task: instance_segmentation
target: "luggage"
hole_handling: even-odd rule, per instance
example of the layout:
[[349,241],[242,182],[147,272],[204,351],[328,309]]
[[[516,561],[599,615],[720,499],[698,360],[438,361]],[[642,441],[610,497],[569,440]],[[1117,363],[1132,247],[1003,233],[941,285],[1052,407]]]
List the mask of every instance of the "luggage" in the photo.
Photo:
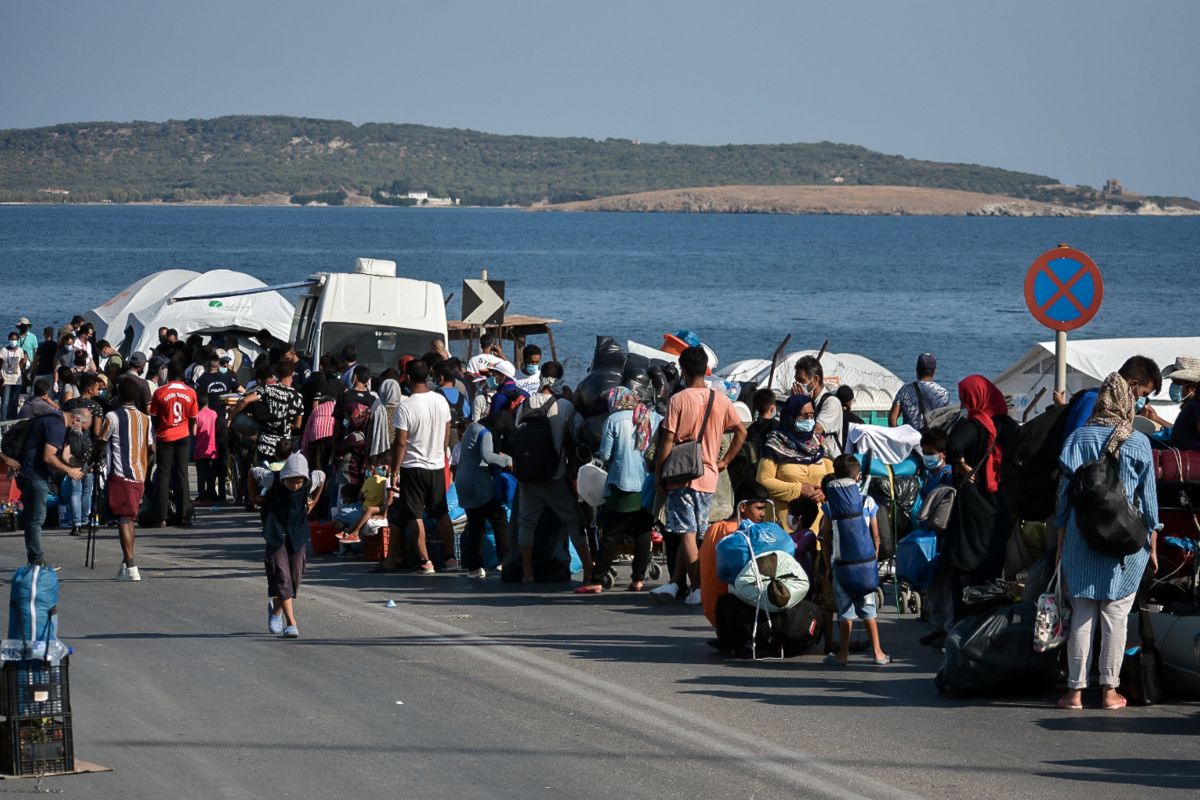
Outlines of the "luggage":
[[1165,449],[1157,449],[1152,451],[1155,476],[1158,481],[1169,483],[1200,483],[1200,451],[1181,450],[1173,447]]
[[13,574],[10,592],[10,607],[7,639],[27,643],[27,647],[35,642],[48,642],[57,639],[57,608],[59,592],[58,576],[54,569],[34,564],[28,564],[17,569]]
[[731,585],[747,566],[753,553],[760,555],[773,551],[781,551],[791,556],[795,551],[795,545],[791,538],[779,525],[769,522],[763,522],[736,530],[717,544],[714,552],[715,576],[720,580]]
[[945,641],[943,662],[935,678],[935,684],[943,696],[991,696],[1040,694],[1054,688],[1059,653],[1055,651],[1034,652],[1034,616],[1027,605],[1010,603],[980,615],[965,618],[953,627]]
[[1153,705],[1162,701],[1165,676],[1162,656],[1156,646],[1154,629],[1145,605],[1146,592],[1153,582],[1148,573],[1144,578],[1137,597],[1139,644],[1127,647],[1120,671],[1118,691],[1133,705]]
[[898,545],[896,555],[896,574],[899,579],[922,591],[927,590],[933,579],[937,563],[937,535],[933,531],[918,529],[908,534]]
[[897,542],[907,536],[912,529],[913,510],[920,498],[921,480],[918,476],[899,476],[891,474],[885,478],[873,478],[867,492],[873,498],[887,517],[887,530],[883,527],[884,520],[880,518],[880,545],[879,560],[886,560],[895,553]]
[[816,603],[805,600],[784,611],[771,614],[756,610],[732,595],[724,595],[717,600],[714,613],[717,649],[728,655],[741,654],[746,646],[754,642],[753,654],[771,657],[799,655],[813,646],[821,638],[820,609]]
[[733,594],[749,605],[772,614],[794,607],[809,594],[809,581],[807,575],[791,555],[781,551],[771,551],[753,556],[739,573],[731,587]]
[[591,372],[604,368],[614,368],[619,371],[624,368],[627,356],[623,347],[611,336],[597,336],[591,367]]
[[1088,546],[1098,553],[1119,559],[1137,552],[1146,545],[1148,533],[1141,516],[1132,506],[1121,482],[1118,458],[1105,454],[1098,459],[1082,465],[1072,476],[1067,489],[1067,497],[1074,511],[1076,524]]
[[337,552],[339,543],[336,537],[336,527],[330,522],[309,522],[310,538],[314,554],[319,555],[331,554]]
[[548,416],[550,409],[557,404],[557,399],[552,399],[537,409],[527,409],[521,416],[512,439],[513,473],[518,481],[541,483],[553,480],[562,460],[562,450],[555,445],[552,427]]
[[1058,461],[1065,438],[1070,406],[1054,406],[1020,426],[1018,439],[1015,448],[1010,447],[1011,457],[1007,452],[1002,462],[1001,486],[1011,511],[1024,520],[1044,521],[1054,514],[1057,502],[1060,467]]
[[579,414],[586,418],[602,415],[608,413],[608,392],[621,384],[622,370],[618,368],[597,368],[584,377],[576,387],[573,396],[572,402]]
[[896,464],[889,465],[884,463],[878,458],[870,458],[870,463],[866,464],[866,453],[854,453],[855,457],[864,468],[864,472],[874,478],[888,478],[889,474],[895,477],[909,477],[918,475],[920,468],[919,462],[915,457],[911,456]]
[[825,493],[833,530],[833,577],[846,593],[852,597],[862,597],[874,592],[879,586],[878,567],[874,540],[863,514],[863,499],[858,484],[848,479],[836,479],[825,485]]

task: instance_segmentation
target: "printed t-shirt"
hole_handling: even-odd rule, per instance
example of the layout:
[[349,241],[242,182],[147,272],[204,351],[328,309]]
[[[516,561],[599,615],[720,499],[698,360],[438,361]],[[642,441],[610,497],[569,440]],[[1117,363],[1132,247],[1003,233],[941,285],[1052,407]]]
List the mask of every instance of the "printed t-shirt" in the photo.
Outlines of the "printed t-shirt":
[[154,441],[150,417],[131,406],[123,406],[106,414],[101,438],[108,443],[105,449],[108,475],[134,482],[144,482],[147,477],[149,448]]
[[450,421],[450,406],[442,395],[433,391],[413,393],[398,406],[393,419],[393,426],[399,431],[408,432],[407,446],[401,468],[432,470],[445,469],[447,427]]
[[173,381],[161,387],[154,393],[151,405],[151,413],[154,418],[156,440],[166,443],[178,441],[189,436],[189,420],[194,420],[198,412],[196,392],[180,381]]
[[[702,441],[702,449],[705,474],[687,484],[687,488],[700,492],[711,493],[716,491],[718,476],[716,468],[722,437],[725,430],[739,426],[741,421],[729,398],[723,392],[715,392],[711,414]],[[664,426],[666,430],[674,434],[675,444],[696,439],[700,436],[700,431],[711,390],[707,388],[688,388],[677,393],[670,400]]]

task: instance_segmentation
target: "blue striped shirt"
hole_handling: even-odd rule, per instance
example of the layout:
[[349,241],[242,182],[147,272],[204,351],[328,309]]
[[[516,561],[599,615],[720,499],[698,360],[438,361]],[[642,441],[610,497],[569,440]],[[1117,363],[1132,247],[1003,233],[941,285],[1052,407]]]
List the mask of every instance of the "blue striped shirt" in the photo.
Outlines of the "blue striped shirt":
[[[1099,458],[1112,431],[1111,427],[1085,425],[1067,436],[1060,457],[1060,465],[1065,473],[1060,485],[1056,524],[1066,529],[1062,560],[1062,568],[1069,595],[1097,600],[1118,600],[1129,596],[1137,590],[1149,559],[1149,543],[1144,550],[1119,560],[1096,552],[1087,545],[1076,525],[1075,515],[1067,498],[1067,486],[1071,475],[1083,465]],[[1122,445],[1120,452],[1120,476],[1127,496],[1141,514],[1148,531],[1159,530],[1158,506],[1151,448],[1146,435],[1135,431]]]

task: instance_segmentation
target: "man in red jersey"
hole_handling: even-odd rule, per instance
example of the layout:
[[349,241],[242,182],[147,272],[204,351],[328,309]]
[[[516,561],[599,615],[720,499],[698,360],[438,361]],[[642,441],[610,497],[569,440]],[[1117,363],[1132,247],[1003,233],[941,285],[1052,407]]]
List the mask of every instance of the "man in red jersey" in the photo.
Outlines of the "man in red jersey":
[[168,382],[154,392],[150,411],[154,422],[157,461],[156,486],[156,519],[160,527],[167,527],[170,493],[173,485],[178,487],[179,523],[183,528],[191,525],[191,500],[187,467],[190,460],[191,444],[198,408],[196,393],[183,382],[183,368],[178,362],[170,361],[167,368]]

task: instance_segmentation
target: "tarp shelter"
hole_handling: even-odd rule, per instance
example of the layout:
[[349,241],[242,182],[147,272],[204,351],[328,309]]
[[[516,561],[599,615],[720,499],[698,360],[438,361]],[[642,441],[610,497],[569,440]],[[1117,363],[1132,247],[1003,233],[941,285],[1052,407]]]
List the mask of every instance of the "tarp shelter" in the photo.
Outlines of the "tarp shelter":
[[129,319],[133,332],[131,351],[150,352],[158,343],[158,328],[163,327],[176,329],[181,340],[193,334],[208,336],[230,332],[246,337],[264,328],[281,341],[289,340],[295,306],[275,290],[217,299],[199,299],[170,303],[176,297],[203,296],[228,292],[265,288],[266,284],[250,275],[229,270],[212,270],[199,275],[177,287],[157,303],[133,312]]
[[[1067,394],[1099,386],[1105,377],[1120,368],[1126,359],[1135,355],[1149,356],[1162,368],[1172,364],[1179,355],[1200,355],[1200,337],[1180,337],[1176,338],[1132,338],[1083,340],[1069,339],[1067,346]],[[1020,419],[1042,387],[1046,390],[1037,406],[1043,408],[1052,401],[1056,367],[1054,341],[1039,342],[1014,364],[994,379],[994,383],[1009,397],[1014,417]],[[1170,401],[1169,394],[1170,379],[1164,381],[1162,390],[1149,400],[1164,418],[1174,420],[1179,405]]]
[[200,272],[184,269],[171,269],[153,273],[140,279],[100,305],[84,314],[85,319],[94,325],[98,339],[106,340],[119,350],[124,340],[129,317],[134,312],[160,302],[174,292],[178,287],[199,276]]
[[[854,410],[883,412],[889,410],[895,395],[903,383],[894,373],[869,358],[851,353],[826,353],[820,358],[827,386],[834,388],[849,384],[855,393]],[[738,382],[754,382],[762,388],[767,388],[771,361],[767,359],[750,359],[733,363],[718,372],[721,377]],[[778,362],[769,385],[779,398],[788,395],[794,379],[795,364],[802,356],[818,354],[815,350],[793,352]]]

